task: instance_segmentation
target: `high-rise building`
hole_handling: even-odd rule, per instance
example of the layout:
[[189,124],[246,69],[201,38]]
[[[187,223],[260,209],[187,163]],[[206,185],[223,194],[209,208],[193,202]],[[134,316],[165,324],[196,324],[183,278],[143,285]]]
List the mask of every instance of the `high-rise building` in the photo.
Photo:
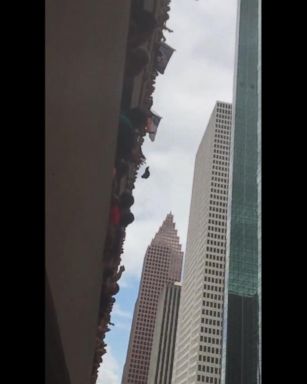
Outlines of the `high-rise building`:
[[148,384],[171,384],[174,354],[176,335],[178,314],[180,299],[181,284],[178,282],[170,283],[165,286],[160,296],[156,320],[151,356],[148,380]]
[[178,323],[172,384],[192,384],[201,382],[219,384],[221,371],[223,305],[224,299],[224,283],[226,244],[227,209],[228,201],[228,184],[232,110],[231,103],[217,102],[211,116],[206,130],[201,142],[196,156],[185,260]]
[[144,260],[139,292],[135,307],[128,349],[127,356],[122,379],[122,384],[147,384],[153,338],[159,298],[162,291],[166,284],[175,282],[180,280],[183,254],[173,219],[172,213],[169,213],[147,249]]
[[261,340],[260,335],[260,323],[261,274],[260,267],[261,259],[260,254],[261,248],[260,195],[261,180],[260,157],[261,135],[260,101],[261,89],[260,72],[261,64],[260,47],[261,0],[238,0],[236,56],[234,82],[233,123],[233,133],[231,147],[231,156],[229,213],[226,278],[225,307],[225,330],[223,344],[222,382],[228,384],[255,384],[261,382],[260,367]]

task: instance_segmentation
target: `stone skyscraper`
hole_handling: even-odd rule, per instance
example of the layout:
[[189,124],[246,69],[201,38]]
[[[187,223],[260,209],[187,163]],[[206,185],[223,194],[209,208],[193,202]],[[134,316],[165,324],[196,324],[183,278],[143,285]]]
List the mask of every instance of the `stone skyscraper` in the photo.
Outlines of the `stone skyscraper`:
[[196,156],[193,185],[183,278],[178,323],[172,384],[178,384],[211,383],[220,384],[221,368],[224,290],[228,193],[228,184],[232,112],[231,103],[217,102],[211,116],[206,130],[201,142]]
[[230,193],[227,257],[227,262],[225,308],[225,330],[223,344],[223,384],[257,384],[261,382],[260,366],[261,340],[261,268],[261,223],[260,219],[261,185],[260,151],[261,143],[261,111],[260,107],[261,85],[260,71],[261,65],[260,23],[261,19],[261,0],[238,0],[236,56],[234,83],[233,124],[233,135],[231,149]]
[[181,284],[178,282],[167,284],[163,290],[159,300],[158,310],[156,319],[154,337],[151,355],[150,367],[149,371],[148,384],[171,384],[175,344],[179,306],[180,300]]
[[145,255],[138,297],[136,302],[129,343],[126,361],[123,374],[122,384],[147,384],[154,331],[158,305],[160,295],[163,289],[168,283],[172,283],[180,280],[183,254],[173,219],[173,215],[169,213],[148,248]]

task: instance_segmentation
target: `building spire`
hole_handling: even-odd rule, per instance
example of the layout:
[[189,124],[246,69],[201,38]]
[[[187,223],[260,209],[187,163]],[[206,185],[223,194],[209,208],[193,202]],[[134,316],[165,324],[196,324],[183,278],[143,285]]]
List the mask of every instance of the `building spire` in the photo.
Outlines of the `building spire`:
[[165,220],[163,222],[161,227],[160,228],[160,229],[164,227],[164,228],[168,226],[172,226],[175,230],[175,226],[174,217],[172,213],[173,212],[171,212],[167,214]]
[[173,243],[174,241],[181,250],[181,246],[179,238],[175,224],[174,219],[173,213],[169,212],[166,216],[163,222],[155,236],[152,241],[156,243],[157,242],[162,242],[160,241]]

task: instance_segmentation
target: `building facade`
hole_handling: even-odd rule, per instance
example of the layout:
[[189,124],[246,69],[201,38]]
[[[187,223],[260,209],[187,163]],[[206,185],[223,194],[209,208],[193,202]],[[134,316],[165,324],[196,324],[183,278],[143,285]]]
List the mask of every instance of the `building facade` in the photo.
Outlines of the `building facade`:
[[261,21],[260,12],[261,0],[239,0],[238,5],[236,47],[236,57],[234,81],[233,122],[233,135],[231,147],[230,196],[229,202],[227,246],[227,258],[225,304],[225,330],[223,344],[222,382],[226,384],[255,384],[261,382],[260,365],[261,344],[260,333],[261,303],[260,305],[261,275],[260,267],[261,233],[260,208],[261,198],[261,171],[260,167],[261,129],[260,107],[261,87],[260,70],[261,66],[260,49],[260,25]]
[[139,291],[135,307],[126,361],[123,374],[122,384],[147,384],[152,346],[159,299],[161,293],[166,284],[180,280],[183,254],[173,219],[173,215],[169,213],[148,248],[145,255]]
[[231,103],[217,102],[211,116],[206,130],[199,147],[196,157],[187,241],[179,314],[172,384],[192,384],[201,382],[219,384],[221,372],[221,355],[224,290],[225,259],[226,251],[226,238],[229,164],[232,110]]
[[46,0],[45,5],[45,159],[45,291],[46,295],[45,314],[45,384],[82,384],[90,382],[96,343],[97,321],[102,282],[102,252],[107,234],[114,162],[124,73],[131,0],[122,1],[120,8],[115,2],[95,0],[91,1],[75,0],[58,1]]
[[177,326],[178,314],[180,300],[181,284],[178,282],[167,284],[160,295],[154,333],[153,344],[151,354],[150,366],[148,380],[148,384],[171,384],[173,364]]

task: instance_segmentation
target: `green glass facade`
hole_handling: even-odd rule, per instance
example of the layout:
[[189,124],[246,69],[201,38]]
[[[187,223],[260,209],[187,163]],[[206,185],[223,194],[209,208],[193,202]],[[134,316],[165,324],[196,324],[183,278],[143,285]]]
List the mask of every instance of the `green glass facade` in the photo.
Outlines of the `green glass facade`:
[[260,383],[260,295],[261,286],[260,257],[261,232],[260,215],[260,183],[261,179],[260,160],[260,44],[259,38],[260,12],[260,0],[238,0],[238,11],[233,113],[233,121],[234,127],[232,141],[231,160],[232,168],[230,174],[230,196],[229,211],[227,273],[226,281],[225,302],[222,375],[222,382],[226,384],[255,384]]
[[251,296],[258,293],[258,187],[257,183],[258,165],[258,71],[258,0],[241,0],[240,15],[240,23],[238,53],[234,121],[235,127],[234,131],[232,155],[232,187],[230,237],[229,280],[228,289],[230,293],[246,296]]

